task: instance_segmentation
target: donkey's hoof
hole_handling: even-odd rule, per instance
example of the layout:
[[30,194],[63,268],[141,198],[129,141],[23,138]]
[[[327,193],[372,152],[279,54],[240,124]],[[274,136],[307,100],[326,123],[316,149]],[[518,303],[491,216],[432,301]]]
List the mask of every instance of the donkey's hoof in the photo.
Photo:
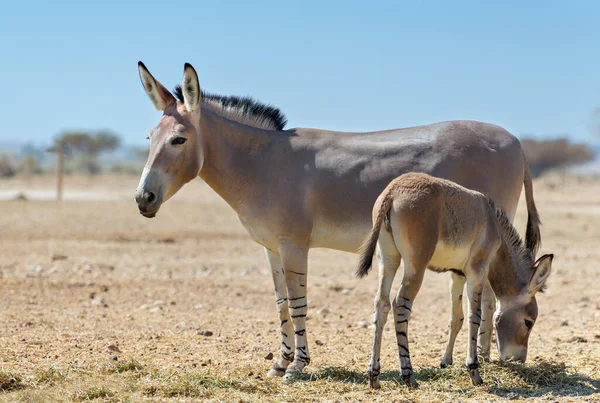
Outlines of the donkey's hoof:
[[472,384],[475,386],[479,386],[483,384],[483,381],[477,369],[472,369],[474,370],[469,370],[469,374],[471,379]]
[[453,361],[451,358],[450,360],[442,359],[439,367],[443,369],[453,365]]
[[379,390],[380,388],[379,376],[374,376],[369,378],[370,388],[375,390]]
[[284,368],[272,368],[268,371],[267,376],[268,377],[283,377],[285,374],[286,369]]
[[415,389],[419,387],[419,385],[414,378],[412,374],[410,375],[402,375],[402,379],[405,384],[410,388],[411,388]]

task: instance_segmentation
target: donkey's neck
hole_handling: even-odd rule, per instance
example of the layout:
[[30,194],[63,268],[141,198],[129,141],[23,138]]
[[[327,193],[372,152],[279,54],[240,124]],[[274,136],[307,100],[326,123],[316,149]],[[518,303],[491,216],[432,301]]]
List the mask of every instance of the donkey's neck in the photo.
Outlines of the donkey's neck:
[[273,132],[241,124],[228,119],[210,111],[203,111],[200,124],[200,130],[204,143],[204,162],[199,176],[228,203],[239,215],[241,206],[250,199],[261,168],[260,160],[265,158],[271,150],[271,144],[274,140]]
[[503,237],[501,245],[490,265],[488,276],[491,286],[497,298],[518,296],[526,286],[529,279],[526,273],[521,272],[525,268],[517,262],[518,257],[516,255],[517,251],[513,250],[512,246],[508,244],[507,240]]

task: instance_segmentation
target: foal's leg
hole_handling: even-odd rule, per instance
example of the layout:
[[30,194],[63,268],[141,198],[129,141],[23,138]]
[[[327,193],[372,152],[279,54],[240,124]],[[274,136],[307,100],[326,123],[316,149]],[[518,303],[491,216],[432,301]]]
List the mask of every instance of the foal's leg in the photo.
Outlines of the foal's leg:
[[295,352],[292,364],[287,367],[286,372],[288,378],[293,377],[293,375],[302,371],[304,367],[310,363],[310,358],[306,333],[307,299],[307,268],[308,246],[299,246],[291,241],[285,240],[280,243],[279,250],[285,273],[285,277],[288,294],[289,310],[294,329],[295,343]]
[[[469,322],[469,337],[466,364],[473,385],[482,385],[483,381],[479,374],[478,369],[479,365],[477,355],[477,334],[479,329],[481,318],[481,310],[482,294],[487,275],[482,275],[478,270],[472,270],[475,272],[468,278],[467,285],[467,291],[469,302],[468,318]],[[487,274],[487,266],[484,273]]]
[[450,287],[451,299],[452,304],[451,311],[451,318],[449,326],[449,338],[446,350],[441,362],[441,368],[445,368],[449,365],[453,365],[453,350],[456,338],[463,324],[464,320],[462,301],[464,286],[467,277],[452,272],[451,277],[452,279]]
[[280,322],[281,343],[279,355],[276,361],[268,372],[267,376],[283,376],[287,368],[294,358],[294,349],[293,328],[288,308],[288,295],[282,263],[279,255],[275,252],[269,250],[265,248],[267,259],[272,272],[275,289],[277,310],[279,314]]
[[478,336],[478,343],[479,353],[485,361],[490,359],[490,351],[493,328],[493,315],[495,308],[495,296],[487,279],[482,296],[482,316]]
[[379,240],[378,245],[379,275],[379,285],[377,294],[375,298],[374,315],[373,321],[375,326],[374,343],[368,372],[371,388],[376,389],[380,388],[379,380],[380,368],[380,355],[382,335],[389,312],[391,308],[389,296],[393,281],[400,262],[400,257],[390,236],[382,233]]
[[418,293],[424,276],[425,267],[419,268],[415,268],[404,256],[404,276],[393,305],[396,333],[401,371],[402,378],[407,385],[411,387],[418,387],[418,383],[414,379],[408,346],[408,324],[414,299]]

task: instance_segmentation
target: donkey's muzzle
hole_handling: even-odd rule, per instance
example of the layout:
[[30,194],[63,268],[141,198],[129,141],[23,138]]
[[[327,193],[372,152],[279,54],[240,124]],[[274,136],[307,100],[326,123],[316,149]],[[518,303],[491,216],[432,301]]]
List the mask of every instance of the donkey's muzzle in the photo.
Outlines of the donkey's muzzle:
[[144,217],[151,218],[155,216],[157,212],[160,207],[160,199],[154,192],[142,190],[137,192],[135,198],[139,211]]

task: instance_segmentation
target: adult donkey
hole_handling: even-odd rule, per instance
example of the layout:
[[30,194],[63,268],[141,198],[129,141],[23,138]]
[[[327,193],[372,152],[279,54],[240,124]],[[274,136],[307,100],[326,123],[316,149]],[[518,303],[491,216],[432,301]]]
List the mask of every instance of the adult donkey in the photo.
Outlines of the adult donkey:
[[[531,179],[520,144],[516,138],[499,126],[471,121],[455,121],[417,127],[367,133],[346,133],[304,128],[284,130],[286,120],[279,110],[248,98],[226,97],[205,94],[201,91],[196,71],[190,64],[185,64],[183,82],[173,95],[151,75],[141,61],[138,65],[140,77],[147,94],[156,108],[164,113],[159,123],[150,133],[150,153],[135,195],[139,210],[144,217],[154,217],[162,204],[172,196],[186,183],[199,176],[233,208],[251,237],[264,247],[273,276],[281,333],[280,353],[268,375],[281,376],[301,371],[310,361],[306,330],[307,300],[307,256],[310,248],[323,247],[356,253],[371,226],[371,211],[376,198],[392,179],[407,171],[416,171],[451,180],[463,186],[490,195],[513,220],[523,183],[528,207],[527,246],[534,251],[539,243],[539,220],[533,199]],[[483,321],[479,341],[484,355],[489,355],[494,297],[488,286],[483,306]]]

